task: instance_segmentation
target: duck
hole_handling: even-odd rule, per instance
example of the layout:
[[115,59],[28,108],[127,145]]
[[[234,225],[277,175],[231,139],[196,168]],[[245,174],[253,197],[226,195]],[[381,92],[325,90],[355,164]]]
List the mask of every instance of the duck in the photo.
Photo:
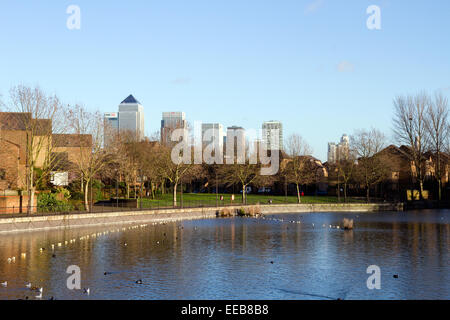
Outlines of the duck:
[[10,259],[9,257],[7,260],[8,263],[11,263],[12,261],[11,257]]
[[135,282],[137,284],[143,284],[143,281],[140,279]]
[[1,283],[1,286],[6,287],[7,287],[8,283],[6,280],[5,282]]
[[30,289],[32,286],[32,284],[31,283],[27,283],[26,285],[27,286],[25,287]]
[[90,288],[88,288],[86,289],[85,287],[84,292],[85,294],[90,295]]

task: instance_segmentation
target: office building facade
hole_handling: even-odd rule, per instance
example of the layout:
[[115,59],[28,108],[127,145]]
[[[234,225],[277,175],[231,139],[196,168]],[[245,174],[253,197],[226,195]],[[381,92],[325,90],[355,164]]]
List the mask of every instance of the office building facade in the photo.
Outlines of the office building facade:
[[[225,135],[224,129],[222,124],[216,123],[203,123],[202,126],[202,144],[204,145],[208,145],[214,142],[214,138],[216,137],[218,138],[217,145],[222,149],[224,145]],[[207,138],[206,133],[209,132],[209,136]]]
[[172,132],[176,129],[187,129],[187,125],[184,112],[163,112],[162,116],[161,127],[161,143],[164,145],[170,144],[172,142],[171,139]]
[[145,132],[144,109],[140,102],[135,99],[133,95],[130,95],[119,104],[118,112],[110,112],[104,114],[105,139],[104,144],[106,147],[114,137],[114,136],[120,132],[128,132],[135,136],[136,141],[142,141],[145,136]]

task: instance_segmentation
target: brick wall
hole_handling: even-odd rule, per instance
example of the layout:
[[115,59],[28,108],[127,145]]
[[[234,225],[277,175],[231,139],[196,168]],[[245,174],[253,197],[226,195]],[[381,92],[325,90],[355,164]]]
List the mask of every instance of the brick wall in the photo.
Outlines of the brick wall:
[[[0,196],[0,214],[16,214],[21,213],[21,207],[22,209],[22,213],[26,213],[27,212],[28,200],[28,196],[24,195],[26,196]],[[37,194],[34,198],[33,208],[33,212],[34,214],[37,210],[36,211],[37,204]]]
[[20,150],[19,146],[6,140],[0,139],[0,190],[13,189],[17,189],[23,186],[24,177],[21,176],[25,173],[19,170],[20,166],[19,162],[20,160]]

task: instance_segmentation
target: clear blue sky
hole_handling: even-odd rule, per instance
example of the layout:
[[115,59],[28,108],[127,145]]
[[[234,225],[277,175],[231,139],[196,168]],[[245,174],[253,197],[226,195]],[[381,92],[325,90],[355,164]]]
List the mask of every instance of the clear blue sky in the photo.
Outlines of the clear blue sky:
[[[343,133],[353,134],[354,129],[373,126],[391,135],[392,99],[399,94],[415,93],[421,90],[442,90],[450,96],[450,0],[423,1],[391,0],[279,0],[178,0],[151,1],[49,0],[2,0],[0,4],[0,93],[7,97],[10,86],[20,83],[38,84],[49,93],[57,93],[66,103],[82,103],[93,110],[116,111],[119,103],[131,93],[145,106],[146,133],[150,134],[159,129],[162,111],[185,111],[189,121],[220,122],[226,126],[239,125],[249,128],[259,128],[264,120],[282,120],[286,136],[294,132],[301,134],[312,146],[316,157],[326,161],[327,141],[338,141]],[[381,8],[382,30],[368,31],[366,7],[377,4]],[[81,30],[68,31],[66,9],[71,3],[81,7]]]

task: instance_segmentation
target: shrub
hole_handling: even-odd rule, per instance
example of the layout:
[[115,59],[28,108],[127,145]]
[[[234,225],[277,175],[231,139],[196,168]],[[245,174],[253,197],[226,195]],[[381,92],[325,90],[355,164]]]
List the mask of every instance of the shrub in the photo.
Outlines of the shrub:
[[41,193],[38,197],[38,211],[43,213],[48,212],[64,212],[73,210],[73,206],[66,201],[62,201],[57,199],[57,195],[54,193]]
[[227,208],[225,208],[219,211],[217,216],[220,217],[230,217],[234,216],[233,212],[231,212],[233,211]]

